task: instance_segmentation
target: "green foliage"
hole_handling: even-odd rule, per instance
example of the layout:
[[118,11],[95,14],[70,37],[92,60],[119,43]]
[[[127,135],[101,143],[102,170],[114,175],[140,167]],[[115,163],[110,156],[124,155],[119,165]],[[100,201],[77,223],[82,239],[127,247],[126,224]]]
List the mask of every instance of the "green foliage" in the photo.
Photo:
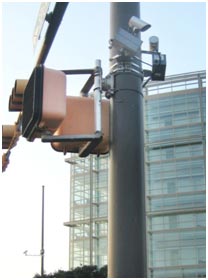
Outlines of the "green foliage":
[[106,265],[102,267],[101,267],[99,271],[100,274],[100,278],[107,278],[107,265]]
[[[95,266],[85,266],[87,265],[79,267],[78,267],[70,271],[67,271],[59,270],[56,272],[48,274],[49,275],[45,274],[42,278],[107,278],[107,265],[100,268],[100,269]],[[37,274],[33,277],[36,278],[40,278],[42,277],[38,274]]]

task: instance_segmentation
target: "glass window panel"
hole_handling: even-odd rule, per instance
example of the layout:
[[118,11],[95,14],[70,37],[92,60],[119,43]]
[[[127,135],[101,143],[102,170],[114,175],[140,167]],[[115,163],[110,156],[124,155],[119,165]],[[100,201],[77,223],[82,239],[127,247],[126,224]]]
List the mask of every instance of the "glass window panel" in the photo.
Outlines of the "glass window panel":
[[198,254],[198,264],[206,264],[206,248],[205,247],[201,247],[197,249],[198,253],[197,251]]
[[168,197],[154,198],[151,199],[150,203],[150,207],[152,211],[159,211],[167,209],[180,209],[196,207],[205,207],[206,202],[205,198],[206,198],[204,194],[196,194],[194,195],[180,195]]
[[177,228],[178,224],[177,223],[177,216],[173,215],[172,215],[168,217],[169,219],[169,228],[172,229]]
[[174,156],[174,148],[170,148],[166,149],[166,159],[172,159]]
[[181,265],[192,265],[196,264],[196,249],[194,248],[182,248],[181,251]]
[[206,225],[206,214],[204,213],[199,213],[195,215],[196,221],[196,226],[199,227],[205,227]]
[[153,217],[152,220],[152,230],[159,230],[163,229],[163,217],[159,216],[160,217]]
[[177,189],[176,188],[176,182],[171,180],[170,182],[170,179],[167,183],[167,193],[175,193]]
[[178,265],[180,260],[179,259],[179,250],[177,249],[171,249],[167,251],[166,252],[166,264],[168,261],[168,264],[174,266]]

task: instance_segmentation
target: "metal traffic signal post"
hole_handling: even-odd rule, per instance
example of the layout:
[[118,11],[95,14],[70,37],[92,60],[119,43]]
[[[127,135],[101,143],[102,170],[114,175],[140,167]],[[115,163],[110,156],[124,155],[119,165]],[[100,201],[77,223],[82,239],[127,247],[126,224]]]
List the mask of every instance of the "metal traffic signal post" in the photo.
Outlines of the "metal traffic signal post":
[[[145,218],[144,162],[144,149],[143,108],[143,103],[142,84],[143,76],[141,66],[141,62],[130,53],[126,55],[125,51],[119,50],[118,44],[122,45],[118,32],[119,28],[128,30],[128,25],[129,19],[133,16],[140,18],[140,7],[138,2],[111,2],[111,9],[110,36],[113,38],[110,53],[111,80],[112,80],[110,113],[111,135],[110,141],[111,145],[110,154],[110,174],[109,197],[109,214],[108,221],[109,225],[108,248],[108,277],[115,278],[142,277],[146,277],[146,240],[145,233],[146,229]],[[136,40],[140,41],[140,32],[134,35]],[[141,49],[139,45],[137,57],[141,57]],[[123,30],[120,33],[122,37]]]

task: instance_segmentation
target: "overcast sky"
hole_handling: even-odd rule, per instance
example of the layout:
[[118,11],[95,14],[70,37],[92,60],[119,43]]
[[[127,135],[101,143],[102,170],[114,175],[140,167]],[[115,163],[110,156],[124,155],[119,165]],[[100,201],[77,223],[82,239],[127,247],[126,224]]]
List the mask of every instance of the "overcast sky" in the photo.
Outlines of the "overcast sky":
[[[35,273],[40,273],[40,257],[25,257],[22,253],[26,250],[32,254],[40,253],[41,229],[41,186],[45,184],[45,195],[46,199],[45,208],[45,269],[47,273],[60,269],[68,269],[68,230],[62,223],[69,220],[69,182],[70,178],[69,165],[63,160],[71,155],[54,152],[49,144],[44,144],[36,139],[32,144],[21,138],[16,146],[12,151],[8,168],[1,176],[0,199],[1,230],[0,237],[0,249],[1,275],[5,280],[9,270],[9,278],[13,277],[17,279],[32,278]],[[167,75],[178,74],[206,69],[205,55],[206,51],[205,41],[206,29],[206,3],[199,2],[190,2],[159,3],[141,2],[141,18],[153,26],[146,32],[142,33],[143,49],[148,49],[148,38],[153,35],[159,36],[160,42],[160,52],[167,54]],[[94,67],[94,59],[102,59],[104,77],[108,74],[109,58],[109,3],[73,3],[69,3],[65,16],[45,65],[55,69],[77,69]],[[3,2],[2,7],[2,54],[1,97],[2,103],[1,118],[3,124],[12,124],[16,121],[17,113],[8,112],[8,102],[15,79],[28,79],[34,67],[40,45],[34,54],[32,43],[32,36],[39,8],[41,3],[15,3]],[[83,85],[83,79],[74,76],[67,80],[67,95],[79,95],[79,91]],[[41,38],[44,39],[44,31]]]

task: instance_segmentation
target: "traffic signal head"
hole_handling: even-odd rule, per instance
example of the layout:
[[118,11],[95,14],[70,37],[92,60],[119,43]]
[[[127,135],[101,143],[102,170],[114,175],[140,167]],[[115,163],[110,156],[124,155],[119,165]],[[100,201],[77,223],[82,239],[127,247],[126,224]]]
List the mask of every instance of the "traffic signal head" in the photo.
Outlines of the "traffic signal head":
[[9,102],[9,111],[22,111],[23,105],[23,99],[24,91],[28,82],[28,80],[17,80],[16,79],[14,88],[12,90],[12,94],[10,95]]
[[65,74],[61,71],[54,70],[46,68],[41,64],[34,69],[25,89],[24,93],[23,102],[22,132],[22,136],[26,138],[30,141],[32,141],[36,138],[41,137],[42,134],[47,133],[54,133],[57,129],[60,124],[63,120],[66,114],[66,78]]
[[16,125],[2,125],[2,149],[8,149],[10,147],[11,143],[12,140],[16,132]]

